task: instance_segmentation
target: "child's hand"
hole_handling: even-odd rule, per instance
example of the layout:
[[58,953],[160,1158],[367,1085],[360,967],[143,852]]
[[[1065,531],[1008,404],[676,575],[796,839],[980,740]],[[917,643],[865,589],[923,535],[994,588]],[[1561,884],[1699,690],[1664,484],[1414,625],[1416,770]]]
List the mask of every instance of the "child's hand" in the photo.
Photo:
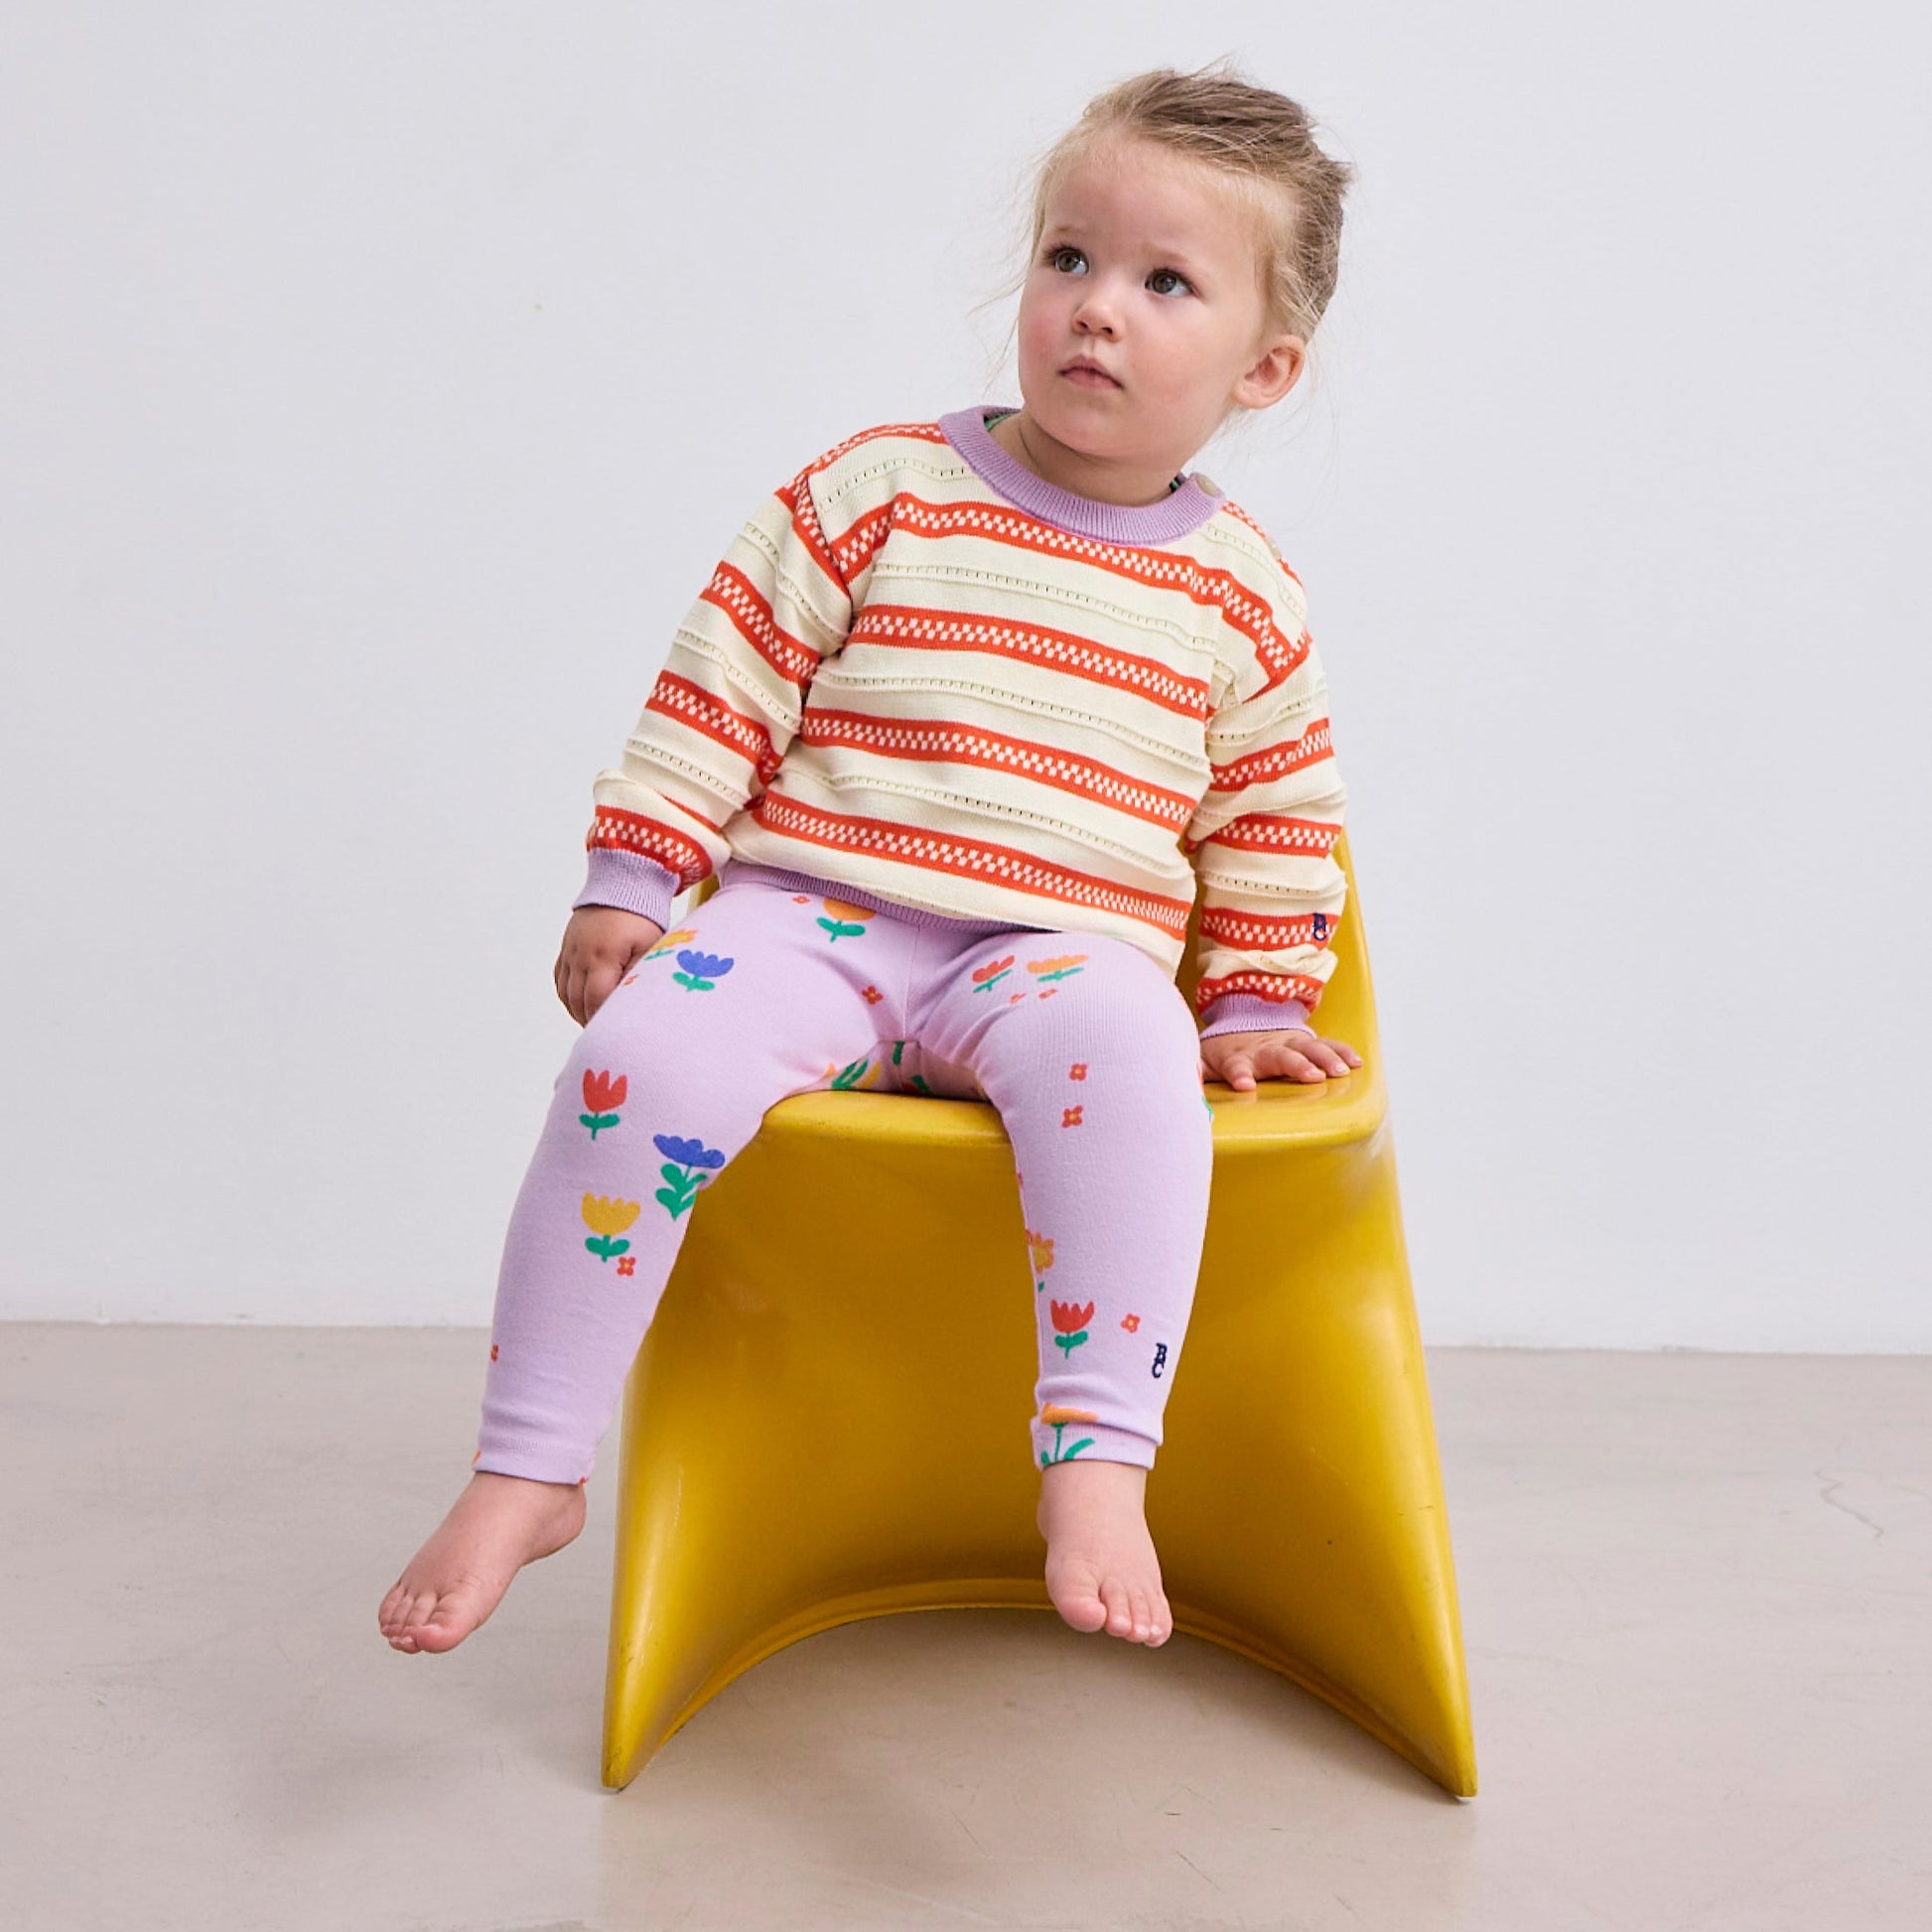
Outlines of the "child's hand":
[[1360,1054],[1345,1042],[1325,1040],[1308,1031],[1226,1032],[1200,1040],[1203,1075],[1221,1081],[1239,1090],[1252,1089],[1257,1079],[1279,1075],[1307,1082],[1319,1082],[1331,1075],[1343,1075],[1362,1064]]
[[586,1026],[630,966],[662,938],[664,929],[643,916],[616,907],[585,905],[573,910],[553,973],[557,996],[580,1026]]

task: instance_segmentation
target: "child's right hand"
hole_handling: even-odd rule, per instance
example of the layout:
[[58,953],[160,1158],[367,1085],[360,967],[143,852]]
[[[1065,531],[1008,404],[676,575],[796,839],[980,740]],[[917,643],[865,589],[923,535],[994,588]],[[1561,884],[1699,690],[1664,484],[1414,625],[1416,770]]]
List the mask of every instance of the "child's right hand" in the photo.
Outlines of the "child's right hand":
[[587,905],[574,908],[565,932],[553,975],[558,997],[579,1025],[584,1027],[618,985],[632,964],[660,941],[664,929],[641,915],[610,906]]

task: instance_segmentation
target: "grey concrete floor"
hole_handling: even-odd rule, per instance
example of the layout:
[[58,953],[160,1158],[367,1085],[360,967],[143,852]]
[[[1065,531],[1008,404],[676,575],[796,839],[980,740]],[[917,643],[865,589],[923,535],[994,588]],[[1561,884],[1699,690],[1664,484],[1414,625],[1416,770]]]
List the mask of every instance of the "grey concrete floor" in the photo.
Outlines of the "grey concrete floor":
[[1429,1360],[1460,1585],[1482,1793],[1461,1805],[1299,1689],[1197,1639],[1138,1650],[1028,1612],[922,1613],[843,1626],[769,1658],[698,1715],[621,1794],[604,1791],[597,1770],[617,1446],[608,1439],[582,1539],[523,1574],[490,1624],[444,1658],[393,1653],[373,1625],[378,1599],[468,1476],[484,1331],[0,1324],[0,1399],[10,1523],[0,1547],[7,1748],[0,1755],[0,1895],[7,1922],[40,1931],[616,1932],[974,1926],[1278,1932],[1922,1932],[1932,1905],[1932,1359],[1433,1350]]

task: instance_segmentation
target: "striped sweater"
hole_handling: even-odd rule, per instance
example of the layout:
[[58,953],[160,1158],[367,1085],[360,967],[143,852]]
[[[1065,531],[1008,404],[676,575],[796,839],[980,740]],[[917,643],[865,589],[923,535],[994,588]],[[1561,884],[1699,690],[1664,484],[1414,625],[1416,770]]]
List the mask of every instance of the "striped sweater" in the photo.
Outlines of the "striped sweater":
[[1346,879],[1331,855],[1346,801],[1331,747],[1325,679],[1307,626],[1303,586],[1258,524],[1203,477],[1178,478],[1160,502],[1127,507],[1073,494],[1035,475],[988,433],[993,407],[862,431],[813,460],[753,510],[677,631],[619,765],[596,774],[584,904],[620,905],[666,925],[672,897],[734,857],[833,881],[928,911],[1120,937],[1175,971],[1198,885],[1201,1032],[1305,1027],[1330,973]]

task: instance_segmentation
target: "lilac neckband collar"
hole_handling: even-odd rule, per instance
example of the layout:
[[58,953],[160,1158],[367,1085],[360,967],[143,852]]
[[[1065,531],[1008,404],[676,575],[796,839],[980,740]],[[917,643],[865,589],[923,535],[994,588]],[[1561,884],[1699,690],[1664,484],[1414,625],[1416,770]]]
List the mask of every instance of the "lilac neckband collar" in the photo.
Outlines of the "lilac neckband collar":
[[984,405],[941,415],[937,426],[968,467],[997,493],[1042,520],[1074,534],[1126,544],[1159,543],[1185,535],[1207,521],[1225,503],[1225,494],[1210,494],[1191,474],[1165,498],[1146,505],[1121,505],[1088,498],[1047,482],[1014,457],[992,436],[983,419],[986,410],[1009,414],[1013,406]]

